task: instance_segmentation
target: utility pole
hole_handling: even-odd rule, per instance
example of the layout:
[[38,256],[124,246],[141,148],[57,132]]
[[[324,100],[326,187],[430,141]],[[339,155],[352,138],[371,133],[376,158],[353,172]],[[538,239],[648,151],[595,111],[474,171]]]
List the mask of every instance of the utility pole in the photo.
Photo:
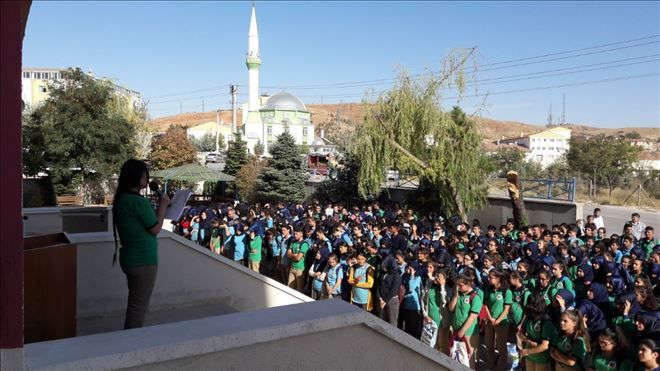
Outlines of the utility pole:
[[231,103],[232,107],[232,124],[231,129],[232,135],[236,133],[237,129],[236,118],[237,114],[236,109],[236,103],[237,85],[232,84],[231,86],[230,84]]
[[220,110],[219,108],[216,112],[216,130],[215,147],[216,151],[214,152],[219,153],[219,139],[220,119]]
[[561,122],[562,124],[566,124],[565,109],[565,93],[563,93],[562,107],[562,111]]
[[552,125],[553,121],[552,107],[552,103],[551,102],[549,110],[548,119],[547,125]]
[[205,103],[203,98],[202,100],[202,113],[206,112],[205,111]]

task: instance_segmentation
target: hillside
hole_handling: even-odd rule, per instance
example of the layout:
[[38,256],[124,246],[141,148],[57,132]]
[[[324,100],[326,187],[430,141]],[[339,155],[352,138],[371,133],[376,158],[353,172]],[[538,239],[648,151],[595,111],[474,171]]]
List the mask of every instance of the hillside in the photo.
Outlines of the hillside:
[[[360,103],[346,103],[344,104],[312,104],[306,105],[312,115],[312,121],[316,128],[316,135],[320,135],[320,131],[324,129],[326,138],[339,144],[344,144],[354,130],[357,123],[362,120],[366,112],[365,106]],[[530,134],[544,130],[544,126],[512,121],[502,121],[489,118],[477,118],[481,133],[485,141],[494,141],[503,137],[507,138]],[[640,134],[642,138],[656,140],[660,138],[660,127],[635,127],[611,128],[600,128],[586,125],[571,124],[564,126],[571,129],[573,136],[592,136],[600,134],[611,135],[624,135],[628,133],[636,132]],[[204,113],[187,113],[155,119],[148,123],[149,128],[164,132],[171,125],[179,125],[187,127],[216,120],[216,112],[208,112]],[[224,123],[231,123],[231,111],[222,111],[220,118]],[[237,122],[240,127],[242,120],[241,110],[237,110]]]

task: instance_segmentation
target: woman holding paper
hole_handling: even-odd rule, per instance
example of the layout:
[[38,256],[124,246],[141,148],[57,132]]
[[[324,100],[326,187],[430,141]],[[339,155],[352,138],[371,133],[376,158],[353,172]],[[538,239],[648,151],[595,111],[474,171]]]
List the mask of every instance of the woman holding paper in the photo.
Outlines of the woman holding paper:
[[147,165],[141,161],[132,159],[125,162],[121,168],[116,192],[113,202],[113,224],[116,229],[115,242],[118,233],[121,245],[119,262],[122,270],[126,275],[129,294],[124,329],[142,327],[156,278],[158,262],[158,242],[156,237],[162,228],[165,215],[170,200],[166,193],[162,195],[156,212],[152,208],[150,201],[141,195],[140,190],[147,187],[149,176]]

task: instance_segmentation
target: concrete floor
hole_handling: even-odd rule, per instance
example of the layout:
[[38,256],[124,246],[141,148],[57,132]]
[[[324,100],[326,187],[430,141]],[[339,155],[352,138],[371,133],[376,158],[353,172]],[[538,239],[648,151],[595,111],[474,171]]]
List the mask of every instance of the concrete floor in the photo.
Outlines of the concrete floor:
[[[235,308],[223,303],[206,303],[192,306],[170,308],[156,311],[151,311],[147,312],[145,320],[145,326],[149,326],[189,320],[234,313],[238,312]],[[104,317],[82,318],[77,319],[77,336],[81,336],[122,330],[124,323],[124,313]]]

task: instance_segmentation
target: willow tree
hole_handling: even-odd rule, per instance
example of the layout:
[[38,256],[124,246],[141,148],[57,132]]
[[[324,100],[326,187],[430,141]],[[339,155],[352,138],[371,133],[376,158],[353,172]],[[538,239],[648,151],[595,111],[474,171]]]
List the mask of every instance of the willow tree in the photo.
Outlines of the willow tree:
[[436,193],[447,214],[457,214],[466,221],[468,211],[485,206],[486,196],[487,161],[481,148],[482,140],[475,122],[456,106],[451,112],[445,112],[440,104],[442,91],[453,87],[462,94],[464,87],[464,64],[471,54],[470,52],[462,55],[452,55],[445,60],[442,72],[438,75],[428,73],[421,78],[413,79],[402,73],[393,89],[379,96],[376,102],[370,106],[364,121],[356,132],[353,150],[361,165],[358,174],[358,189],[362,197],[368,198],[379,193],[385,179],[386,169],[393,168],[404,174],[415,176]]

